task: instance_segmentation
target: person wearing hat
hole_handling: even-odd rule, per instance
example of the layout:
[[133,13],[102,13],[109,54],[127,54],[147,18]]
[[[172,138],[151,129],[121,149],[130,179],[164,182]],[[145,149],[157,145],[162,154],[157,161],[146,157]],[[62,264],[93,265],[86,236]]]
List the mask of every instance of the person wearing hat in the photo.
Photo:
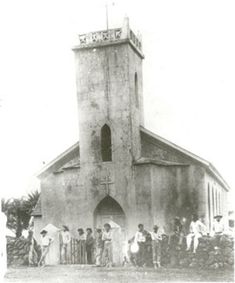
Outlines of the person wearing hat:
[[95,244],[96,253],[96,257],[95,260],[96,258],[95,264],[98,268],[99,267],[102,265],[102,257],[104,245],[102,238],[102,230],[98,228],[97,230],[96,228]]
[[52,242],[53,242],[53,238],[49,236],[47,231],[43,229],[40,233],[41,235],[41,247],[42,251],[41,253],[41,257],[38,263],[38,266],[45,266],[45,261],[47,253],[48,255],[49,249],[49,248]]
[[78,246],[78,255],[79,263],[81,264],[85,264],[86,262],[86,236],[83,229],[81,228],[80,228],[76,231],[78,231],[78,236],[77,240]]
[[222,220],[222,215],[218,215],[214,216],[214,218],[215,220],[213,224],[213,229],[212,233],[215,238],[215,244],[217,247],[220,243],[221,236],[224,234],[224,230],[225,230],[224,224]]
[[104,265],[107,267],[112,267],[113,261],[112,248],[113,250],[112,243],[112,234],[111,227],[109,223],[105,223],[104,226],[104,230],[102,236],[103,244],[104,242],[103,259]]
[[71,240],[71,236],[69,230],[69,228],[65,225],[62,226],[61,237],[61,262],[62,264],[66,264],[67,262],[67,252],[68,246]]
[[92,230],[91,228],[87,228],[86,231],[86,250],[87,260],[87,264],[93,264],[94,252],[94,238],[92,234]]
[[164,233],[164,230],[160,228],[156,225],[154,225],[153,230],[153,232],[151,232],[152,244],[152,248],[153,264],[155,269],[157,269],[159,267],[161,267],[161,245],[162,237]]

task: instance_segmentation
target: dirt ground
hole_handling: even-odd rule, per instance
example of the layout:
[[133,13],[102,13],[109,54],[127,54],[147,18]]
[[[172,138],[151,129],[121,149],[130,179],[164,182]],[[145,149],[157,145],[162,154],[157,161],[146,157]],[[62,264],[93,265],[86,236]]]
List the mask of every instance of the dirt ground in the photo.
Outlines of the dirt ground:
[[64,266],[48,266],[43,268],[31,267],[26,267],[10,268],[5,277],[4,282],[20,282],[25,283],[30,282],[57,283],[86,282],[90,283],[95,282],[110,282],[114,283],[119,282],[123,283],[136,282],[164,282],[168,281],[183,282],[181,281],[189,282],[204,281],[221,282],[234,282],[234,275],[232,270],[204,270],[163,268],[156,270],[148,268],[137,269],[133,267],[113,268],[105,269],[107,268],[99,268],[90,266],[72,265],[68,265]]

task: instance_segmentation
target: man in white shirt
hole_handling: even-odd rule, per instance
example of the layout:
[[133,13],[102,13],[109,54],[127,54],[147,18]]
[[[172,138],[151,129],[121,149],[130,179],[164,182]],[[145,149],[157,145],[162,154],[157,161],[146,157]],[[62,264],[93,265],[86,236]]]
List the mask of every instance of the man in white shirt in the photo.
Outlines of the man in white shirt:
[[49,236],[46,234],[49,233],[45,230],[43,230],[40,232],[41,236],[41,249],[42,249],[41,253],[41,257],[38,263],[38,266],[45,266],[45,261],[47,253],[48,255],[49,249],[49,248],[51,244],[53,241],[53,239]]
[[161,245],[162,237],[164,233],[164,230],[159,228],[156,224],[155,226],[154,224],[153,231],[151,234],[152,242],[152,247],[153,261],[154,267],[155,269],[159,267],[161,267],[160,260],[161,262]]
[[199,242],[199,238],[203,237],[201,236],[205,234],[206,234],[207,229],[205,225],[200,221],[196,215],[193,215],[189,230],[189,233],[186,238],[187,247],[187,251],[189,251],[190,250],[192,241],[193,241],[193,253],[197,253],[196,252]]
[[61,232],[61,238],[62,242],[61,249],[61,256],[62,264],[66,264],[67,262],[67,252],[68,246],[71,240],[71,236],[69,230],[69,228],[65,225],[63,225],[63,228]]
[[103,253],[103,257],[104,265],[107,267],[112,267],[113,262],[112,251],[112,234],[111,227],[109,223],[105,223],[107,224],[104,224],[104,230],[102,235],[102,239],[104,244]]
[[214,235],[221,235],[223,234],[225,229],[223,221],[221,221],[222,219],[222,215],[217,215],[214,217],[215,221],[213,225],[213,231]]

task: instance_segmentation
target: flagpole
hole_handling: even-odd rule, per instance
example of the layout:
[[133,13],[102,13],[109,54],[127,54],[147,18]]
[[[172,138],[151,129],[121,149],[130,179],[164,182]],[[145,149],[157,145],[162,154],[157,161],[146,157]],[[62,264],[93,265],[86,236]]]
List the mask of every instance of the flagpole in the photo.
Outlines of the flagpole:
[[109,29],[109,25],[108,12],[108,4],[107,1],[105,6],[106,10],[106,29],[108,30]]

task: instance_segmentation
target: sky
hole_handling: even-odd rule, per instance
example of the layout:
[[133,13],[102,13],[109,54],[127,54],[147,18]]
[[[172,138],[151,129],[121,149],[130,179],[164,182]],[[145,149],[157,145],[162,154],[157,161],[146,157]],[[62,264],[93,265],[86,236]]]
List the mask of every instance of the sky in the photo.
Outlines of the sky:
[[[145,127],[163,137],[212,162],[226,180],[231,188],[235,187],[234,171],[235,143],[234,127],[235,115],[234,105],[235,85],[235,38],[235,5],[235,1],[183,0],[142,1],[119,0],[108,1],[109,11],[109,28],[121,27],[124,16],[130,17],[130,26],[136,32],[141,31],[145,58],[143,66],[144,78],[144,91]],[[105,1],[45,0],[0,1],[0,75],[1,79],[0,88],[0,168],[1,172],[0,185],[2,197],[18,197],[38,188],[37,173],[43,166],[76,142],[79,138],[75,77],[75,65],[72,47],[78,43],[77,34],[106,29]]]

